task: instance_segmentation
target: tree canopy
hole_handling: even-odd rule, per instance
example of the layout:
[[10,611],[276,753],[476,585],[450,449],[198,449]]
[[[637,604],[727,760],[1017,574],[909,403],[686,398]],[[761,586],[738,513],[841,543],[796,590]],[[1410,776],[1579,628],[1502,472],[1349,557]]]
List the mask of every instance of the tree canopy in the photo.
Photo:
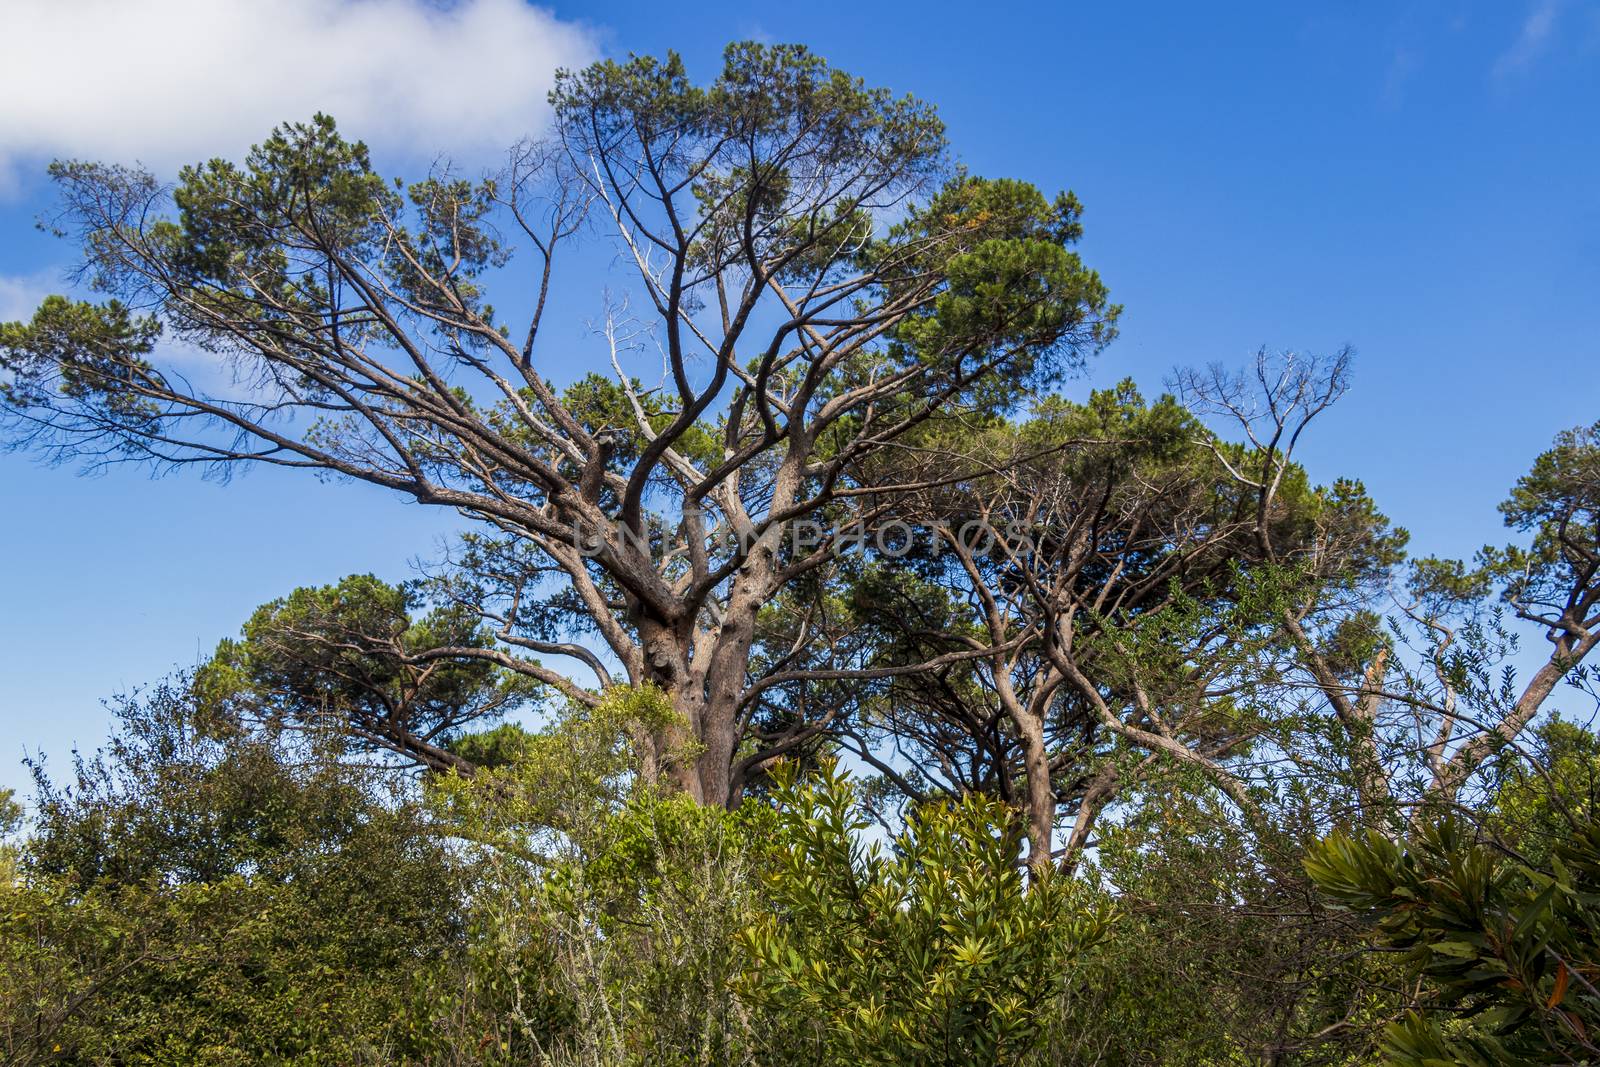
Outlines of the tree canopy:
[[[657,769],[709,803],[733,799],[757,613],[774,594],[829,559],[828,551],[786,552],[783,528],[828,507],[858,516],[883,505],[891,486],[862,484],[862,473],[920,429],[998,414],[1078,366],[1112,337],[1117,314],[1099,277],[1070,249],[1082,234],[1079,202],[1011,179],[984,179],[950,167],[943,128],[929,105],[870,87],[800,47],[738,44],[710,84],[694,84],[678,57],[600,63],[557,80],[553,138],[515,148],[503,173],[474,182],[443,169],[411,185],[391,184],[327,116],[282,126],[238,164],[220,159],[183,169],[175,188],[129,167],[67,161],[52,168],[65,204],[57,225],[83,244],[83,279],[109,297],[101,304],[54,298],[0,336],[15,438],[54,456],[228,470],[257,462],[338,473],[464,513],[491,538],[504,632],[522,652],[569,658],[602,689],[612,670],[560,637],[594,632],[625,679],[666,690],[700,751],[690,766]],[[539,338],[559,256],[581,228],[596,228],[632,267],[586,362],[612,366],[614,378],[560,387]],[[158,337],[213,355],[219,381],[191,380],[163,359]],[[661,349],[655,385],[640,385],[645,337]],[[523,673],[559,686],[558,673],[527,657]],[[515,296],[514,306],[489,303],[491,291]]]

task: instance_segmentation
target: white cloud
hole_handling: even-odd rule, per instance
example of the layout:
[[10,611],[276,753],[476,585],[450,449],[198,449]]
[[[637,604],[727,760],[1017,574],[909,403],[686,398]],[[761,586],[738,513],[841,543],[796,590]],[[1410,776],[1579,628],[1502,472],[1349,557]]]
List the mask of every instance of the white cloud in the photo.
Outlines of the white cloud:
[[582,65],[596,53],[589,31],[518,0],[464,0],[448,4],[419,0],[7,0],[0,38],[0,172],[54,157],[102,158],[165,168],[215,155],[237,155],[285,119],[303,119],[320,110],[337,118],[343,131],[387,152],[482,158],[543,126],[548,118],[547,96],[556,67]]
[[1497,79],[1502,79],[1527,67],[1544,51],[1552,36],[1564,4],[1564,0],[1538,0],[1522,24],[1517,40],[1498,57],[1493,67],[1492,74]]
[[44,297],[50,293],[62,291],[65,286],[58,272],[47,271],[24,275],[0,275],[0,322],[8,322],[28,319]]

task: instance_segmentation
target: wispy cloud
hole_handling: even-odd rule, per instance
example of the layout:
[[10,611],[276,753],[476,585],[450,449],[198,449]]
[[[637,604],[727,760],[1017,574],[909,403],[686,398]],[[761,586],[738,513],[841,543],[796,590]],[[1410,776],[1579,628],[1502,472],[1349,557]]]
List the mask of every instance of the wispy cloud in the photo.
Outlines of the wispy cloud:
[[516,0],[196,0],[9,0],[0,45],[0,173],[59,155],[137,161],[160,168],[217,154],[238,153],[285,119],[303,119],[320,110],[334,115],[348,132],[395,151],[484,155],[538,129],[548,120],[547,96],[556,67],[580,65],[597,51],[587,30]]
[[60,291],[64,285],[58,272],[42,271],[24,275],[0,275],[0,322],[10,322],[29,318],[43,297],[54,291]]
[[1382,95],[1384,103],[1391,108],[1399,107],[1403,103],[1409,83],[1420,66],[1420,58],[1417,53],[1405,48],[1395,48],[1385,71]]
[[1522,24],[1517,38],[1510,47],[1497,58],[1491,72],[1495,80],[1502,80],[1529,67],[1547,50],[1565,5],[1565,0],[1537,0]]

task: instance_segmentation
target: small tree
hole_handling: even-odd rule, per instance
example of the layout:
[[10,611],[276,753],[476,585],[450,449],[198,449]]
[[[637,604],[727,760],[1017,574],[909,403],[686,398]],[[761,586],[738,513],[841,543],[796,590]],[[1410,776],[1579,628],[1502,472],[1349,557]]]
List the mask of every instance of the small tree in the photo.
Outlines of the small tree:
[[477,614],[451,605],[413,616],[413,602],[406,592],[364,574],[321,588],[304,587],[259,608],[245,624],[239,640],[225,639],[196,674],[194,688],[206,713],[222,723],[246,723],[306,732],[335,731],[365,749],[389,753],[433,770],[471,774],[478,764],[453,749],[467,727],[486,723],[522,707],[537,694],[539,684],[496,644]]
[[[1315,486],[1297,464],[1284,469],[1264,517],[1256,489],[1237,483],[1229,471],[1261,461],[1253,447],[1220,440],[1169,395],[1149,403],[1127,381],[1077,404],[1055,397],[1039,402],[1026,422],[1000,422],[931,450],[987,460],[989,471],[917,494],[914,515],[941,534],[936,548],[907,558],[902,573],[869,573],[863,599],[882,605],[872,616],[883,637],[875,653],[886,663],[945,663],[892,677],[873,706],[879,713],[850,723],[864,756],[909,794],[980,789],[1017,805],[1028,813],[1030,863],[1050,866],[1055,830],[1066,812],[1065,861],[1080,857],[1103,810],[1144,775],[1166,764],[1201,770],[1242,809],[1251,805],[1238,765],[1262,736],[1277,741],[1299,721],[1302,699],[1283,681],[1284,659],[1295,647],[1280,611],[1287,606],[1306,620],[1340,619],[1380,588],[1404,542],[1354,481]],[[870,752],[873,724],[913,756],[922,781]],[[1276,552],[1264,557],[1256,533],[1264,521]]]
[[[1483,549],[1472,567],[1455,560],[1419,559],[1387,632],[1376,615],[1360,610],[1318,617],[1310,600],[1284,602],[1277,611],[1295,652],[1287,667],[1321,698],[1340,733],[1355,791],[1367,823],[1396,829],[1405,821],[1395,802],[1429,801],[1418,812],[1451,803],[1489,761],[1515,743],[1564,680],[1583,690],[1591,681],[1583,665],[1600,641],[1600,430],[1600,425],[1562,432],[1500,506],[1508,526],[1531,534],[1526,544]],[[1233,417],[1255,447],[1250,463],[1230,463],[1228,474],[1258,500],[1255,536],[1260,554],[1269,563],[1291,560],[1300,549],[1272,523],[1293,480],[1292,452],[1308,425],[1348,388],[1348,358],[1328,362],[1258,360],[1252,379],[1213,371],[1181,377],[1182,392],[1196,408]],[[1313,560],[1366,557],[1379,564],[1396,564],[1397,553],[1354,550],[1386,531],[1381,523],[1342,523],[1309,544]],[[1520,683],[1506,661],[1520,641],[1506,614],[1540,632],[1551,647],[1545,661]]]
[[239,730],[219,736],[204,729],[184,687],[174,683],[118,704],[118,733],[96,757],[78,759],[66,783],[37,772],[36,830],[22,849],[17,883],[0,886],[0,1058],[9,1064],[106,1063],[391,1063],[419,1057],[431,1039],[427,1007],[417,1010],[417,994],[454,965],[462,947],[461,903],[467,884],[459,861],[415,806],[329,751]]

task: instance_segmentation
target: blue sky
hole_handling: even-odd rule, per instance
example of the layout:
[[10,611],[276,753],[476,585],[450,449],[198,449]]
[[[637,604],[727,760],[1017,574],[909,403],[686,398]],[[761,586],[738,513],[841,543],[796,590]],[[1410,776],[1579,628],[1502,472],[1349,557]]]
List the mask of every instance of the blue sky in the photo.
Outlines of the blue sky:
[[[104,0],[17,0],[0,36],[0,318],[15,317],[58,282],[73,250],[31,228],[50,201],[41,168],[52,154],[138,158],[169,171],[181,160],[240,150],[278,120],[325,108],[397,167],[416,168],[442,150],[469,161],[540,123],[550,68],[599,55],[676,49],[705,77],[728,40],[802,41],[852,73],[938,103],[958,155],[971,170],[1075,190],[1086,206],[1084,253],[1126,308],[1121,337],[1071,392],[1131,377],[1152,394],[1175,364],[1242,363],[1258,346],[1358,350],[1355,390],[1318,429],[1302,456],[1318,479],[1357,475],[1424,553],[1463,554],[1502,535],[1494,504],[1556,431],[1600,416],[1600,2],[1409,3],[1054,5],[803,4],[751,14],[750,5],[558,4],[539,12],[509,0],[473,0],[442,11],[419,0],[285,0],[260,17],[198,0],[129,0],[116,22]],[[106,731],[101,698],[193,662],[260,603],[295,587],[365,570],[397,579],[451,527],[449,518],[365,487],[255,471],[225,486],[122,469],[88,478],[0,455],[4,611],[0,615],[0,785],[22,785],[22,754],[44,750],[60,770],[73,742],[92,748]]]

